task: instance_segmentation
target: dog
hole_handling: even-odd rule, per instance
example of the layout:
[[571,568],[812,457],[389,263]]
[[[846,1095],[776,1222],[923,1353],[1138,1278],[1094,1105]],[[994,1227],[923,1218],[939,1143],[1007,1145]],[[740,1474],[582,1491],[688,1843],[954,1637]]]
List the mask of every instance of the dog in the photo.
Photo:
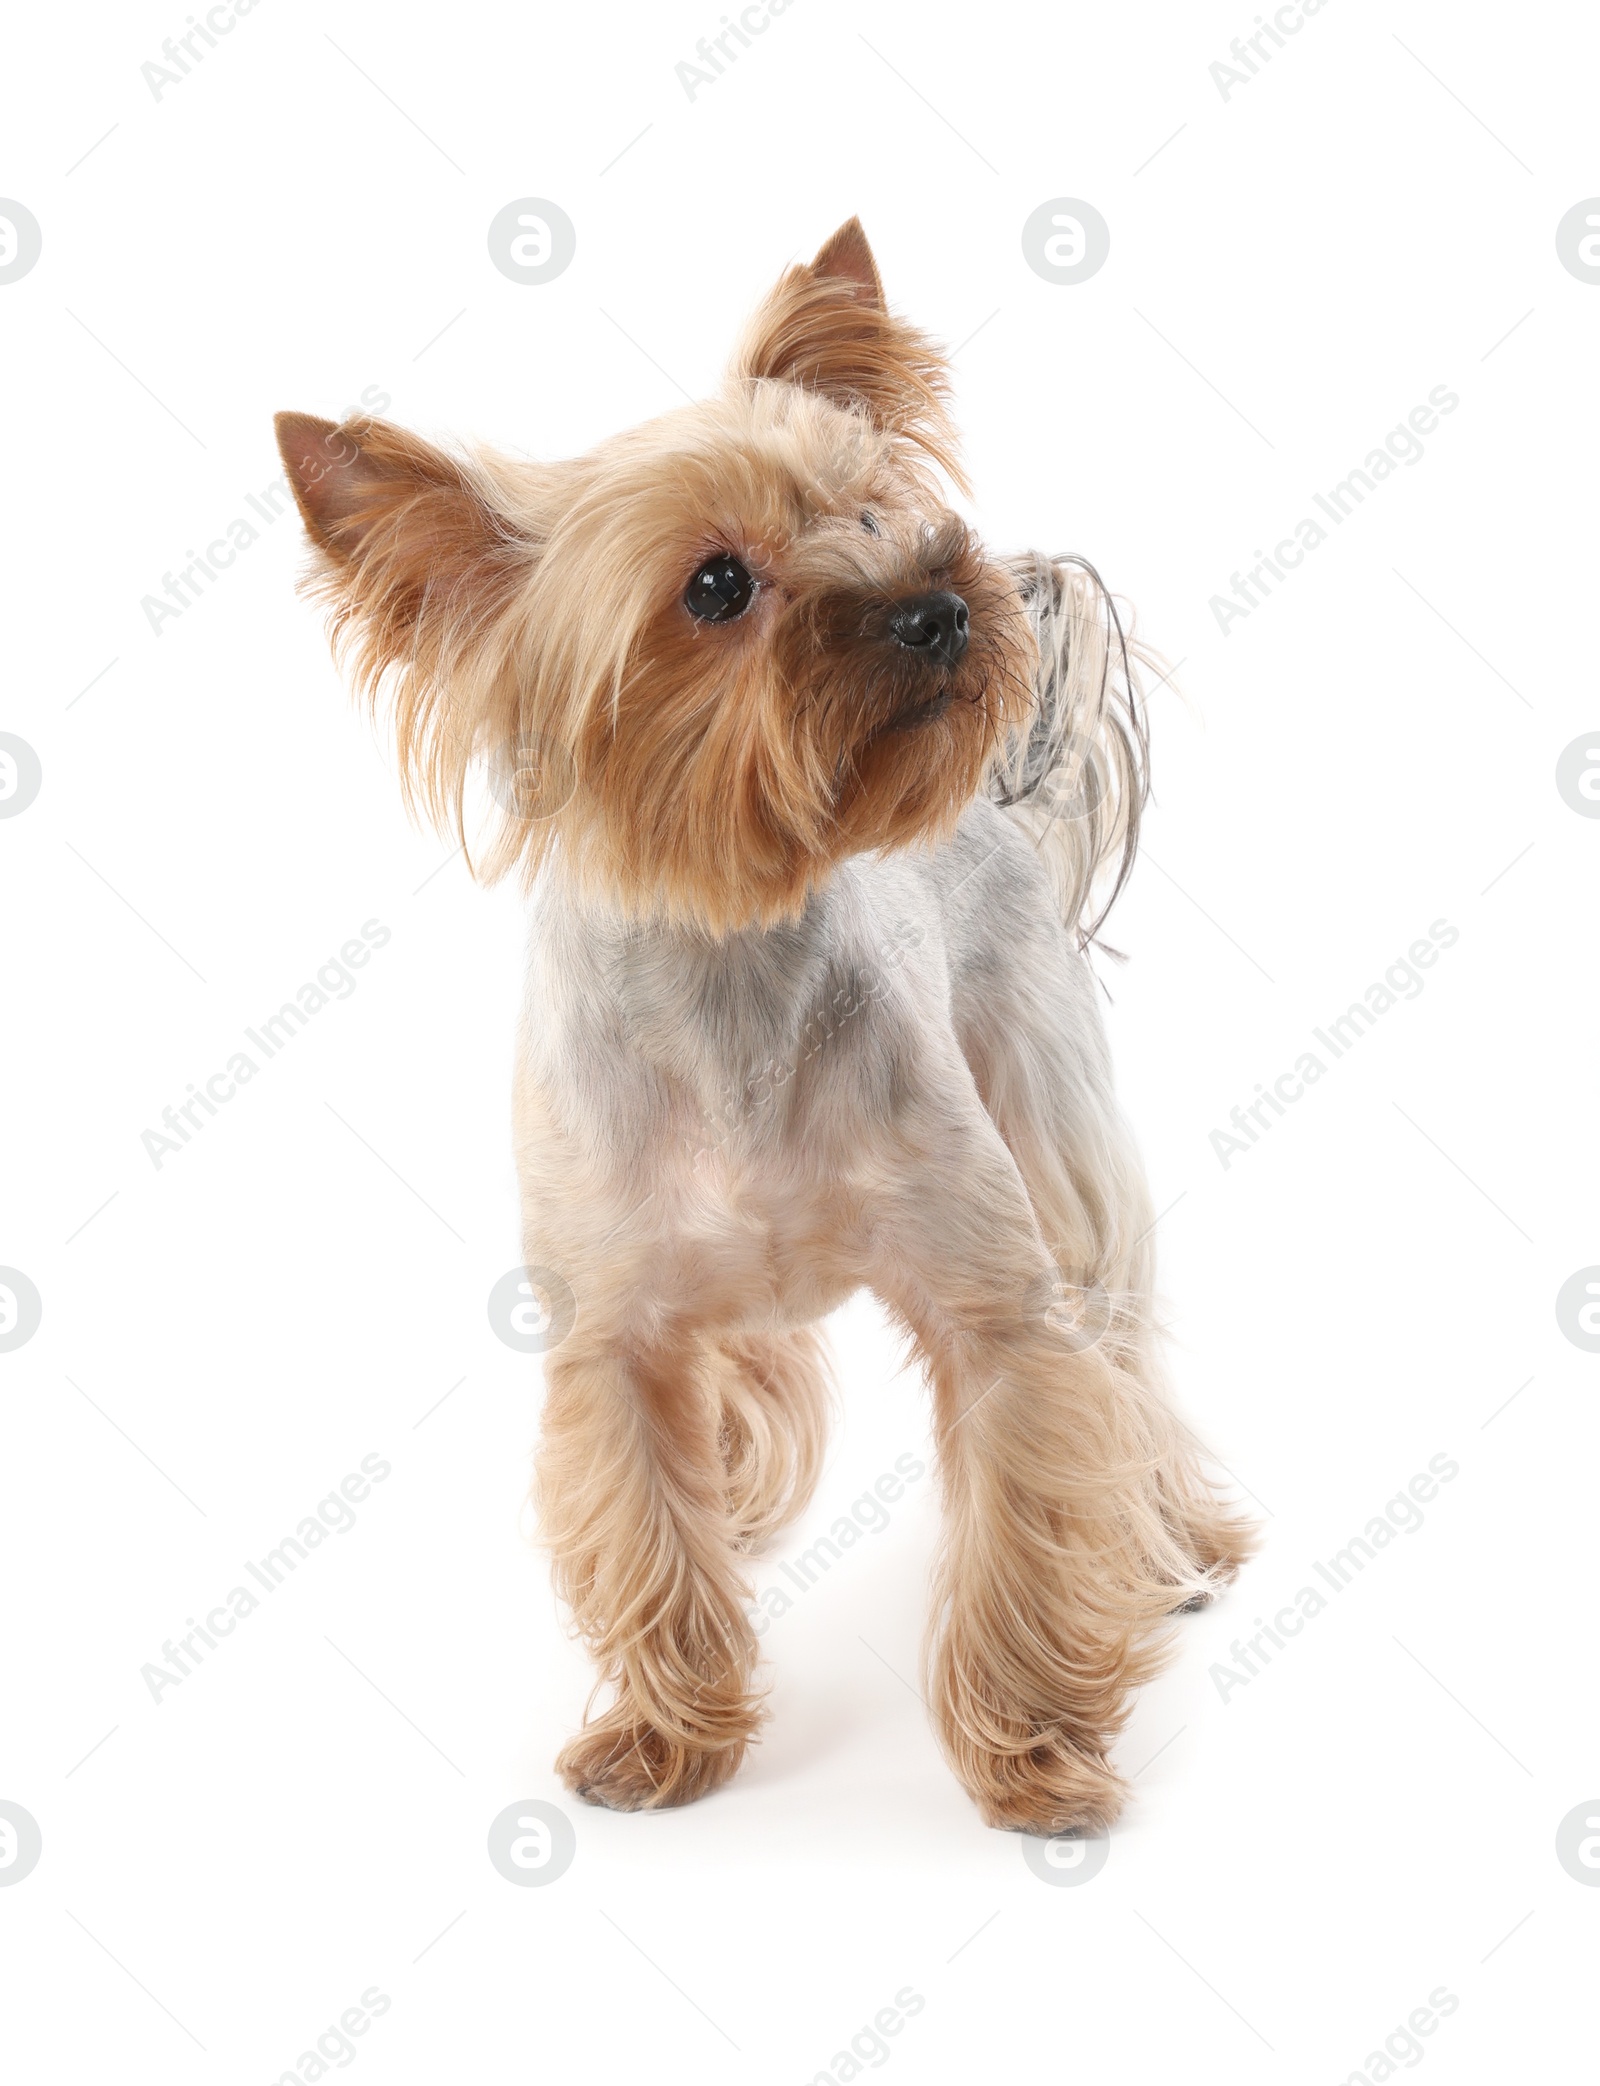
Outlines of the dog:
[[763,1719],[744,1559],[806,1507],[822,1463],[832,1392],[816,1322],[865,1285],[906,1333],[930,1380],[943,1518],[925,1668],[925,1700],[948,1759],[989,1825],[1038,1834],[1104,1829],[1126,1796],[1110,1754],[1134,1693],[1171,1648],[1167,1618],[1229,1580],[1253,1541],[1164,1392],[1152,1289],[1152,1204],[1113,1086],[1088,950],[1131,864],[1147,777],[1140,649],[1090,567],[1067,559],[991,557],[946,500],[964,491],[940,349],[888,308],[868,239],[852,219],[760,305],[719,393],[558,463],[444,451],[389,423],[279,415],[276,428],[339,658],[371,702],[392,713],[407,800],[468,840],[468,777],[481,765],[494,800],[468,854],[480,878],[522,871],[534,914],[513,1108],[525,1263],[573,1299],[570,1328],[551,1350],[534,1493],[557,1584],[599,1673],[583,1724],[556,1764],[579,1797],[623,1811],[681,1804],[718,1788],[737,1770]]

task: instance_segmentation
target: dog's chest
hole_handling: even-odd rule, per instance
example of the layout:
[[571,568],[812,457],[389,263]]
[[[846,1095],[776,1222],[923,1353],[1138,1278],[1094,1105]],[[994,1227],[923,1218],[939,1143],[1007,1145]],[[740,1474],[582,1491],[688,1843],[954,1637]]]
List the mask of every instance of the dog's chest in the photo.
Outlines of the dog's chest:
[[522,1052],[527,1117],[548,1123],[552,1158],[530,1159],[534,1185],[555,1166],[570,1172],[601,1209],[669,1219],[684,1279],[730,1284],[756,1312],[814,1314],[855,1283],[873,1203],[903,1164],[907,1118],[956,1055],[937,906],[922,877],[907,866],[868,859],[847,865],[794,924],[717,939],[600,915],[557,886],[536,911]]
[[802,927],[716,945],[634,950],[615,983],[626,1035],[642,1069],[664,1080],[676,1106],[695,1118],[692,1138],[702,1179],[737,1182],[745,1194],[792,1191],[811,1168],[837,1169],[842,1153],[859,1146],[892,1109],[894,1081],[907,1049],[906,1027],[891,999],[891,975],[878,953],[852,936]]
[[938,991],[927,992],[933,922],[911,919],[917,895],[877,889],[885,874],[863,866],[840,877],[792,924],[717,940],[665,928],[599,919],[560,899],[536,926],[525,1042],[538,1085],[551,1096],[557,1119],[584,1124],[591,1147],[609,1148],[630,1176],[691,1167],[700,1194],[737,1198],[750,1216],[770,1203],[775,1217],[814,1190],[864,1166],[903,1102]]

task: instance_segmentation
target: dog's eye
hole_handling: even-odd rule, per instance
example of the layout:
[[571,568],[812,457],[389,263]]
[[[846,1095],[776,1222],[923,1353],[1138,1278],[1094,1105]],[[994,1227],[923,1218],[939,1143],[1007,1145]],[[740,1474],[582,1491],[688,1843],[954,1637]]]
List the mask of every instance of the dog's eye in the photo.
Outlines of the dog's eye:
[[726,553],[706,561],[692,577],[685,592],[684,602],[689,611],[699,619],[715,622],[733,620],[743,614],[753,597],[756,584],[752,576],[738,560]]
[[874,537],[880,536],[881,532],[876,519],[868,512],[863,512],[860,517],[861,525],[864,530]]

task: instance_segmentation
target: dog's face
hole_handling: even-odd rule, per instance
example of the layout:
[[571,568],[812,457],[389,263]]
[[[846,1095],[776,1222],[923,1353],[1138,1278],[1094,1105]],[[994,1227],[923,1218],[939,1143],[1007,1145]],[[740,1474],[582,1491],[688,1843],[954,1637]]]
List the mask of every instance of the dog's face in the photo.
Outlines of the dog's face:
[[458,817],[472,757],[486,759],[505,818],[480,869],[537,864],[554,844],[575,876],[629,911],[695,923],[714,933],[794,915],[834,863],[862,850],[899,846],[947,831],[1030,706],[1037,649],[1015,585],[942,500],[934,466],[957,477],[939,356],[919,334],[887,313],[866,238],[852,220],[808,266],[789,270],[755,318],[723,392],[559,464],[533,465],[484,454],[457,460],[386,424],[279,416],[280,447],[318,556],[317,582],[368,692],[392,691],[407,788],[433,810]]

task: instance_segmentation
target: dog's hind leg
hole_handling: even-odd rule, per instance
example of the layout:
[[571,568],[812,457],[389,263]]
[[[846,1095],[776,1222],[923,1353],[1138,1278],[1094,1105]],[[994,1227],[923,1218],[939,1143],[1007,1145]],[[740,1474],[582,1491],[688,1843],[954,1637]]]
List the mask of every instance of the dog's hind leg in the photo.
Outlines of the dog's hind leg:
[[1168,1649],[1162,1625],[1174,1604],[1203,1590],[1203,1575],[1164,1514],[1155,1478],[1165,1441],[1130,1370],[1126,1327],[1116,1310],[1086,1325],[1075,1322],[1017,1167],[960,1062],[926,1064],[907,1097],[872,1209],[873,1287],[911,1330],[930,1373],[945,1522],[928,1659],[928,1701],[952,1764],[991,1824],[1047,1833],[1108,1823],[1125,1793],[1109,1756],[1136,1687],[1158,1670]]
[[811,1499],[825,1454],[831,1395],[823,1343],[811,1328],[720,1334],[708,1342],[707,1361],[720,1409],[719,1441],[727,1479],[728,1509],[742,1548],[756,1549],[800,1514]]
[[[1136,1411],[1137,1428],[1154,1458],[1148,1485],[1163,1519],[1195,1570],[1215,1586],[1231,1580],[1256,1543],[1249,1519],[1219,1497],[1205,1469],[1205,1452],[1170,1404],[1164,1379],[1153,1293],[1155,1217],[1138,1153],[1112,1091],[1092,972],[1052,921],[1043,923],[1023,960],[964,996],[961,1041],[986,1107],[1016,1163],[1061,1282],[1051,1314],[1084,1340],[1106,1341],[1119,1375],[1121,1400]],[[1185,1605],[1199,1605],[1207,1595],[1198,1589]]]

